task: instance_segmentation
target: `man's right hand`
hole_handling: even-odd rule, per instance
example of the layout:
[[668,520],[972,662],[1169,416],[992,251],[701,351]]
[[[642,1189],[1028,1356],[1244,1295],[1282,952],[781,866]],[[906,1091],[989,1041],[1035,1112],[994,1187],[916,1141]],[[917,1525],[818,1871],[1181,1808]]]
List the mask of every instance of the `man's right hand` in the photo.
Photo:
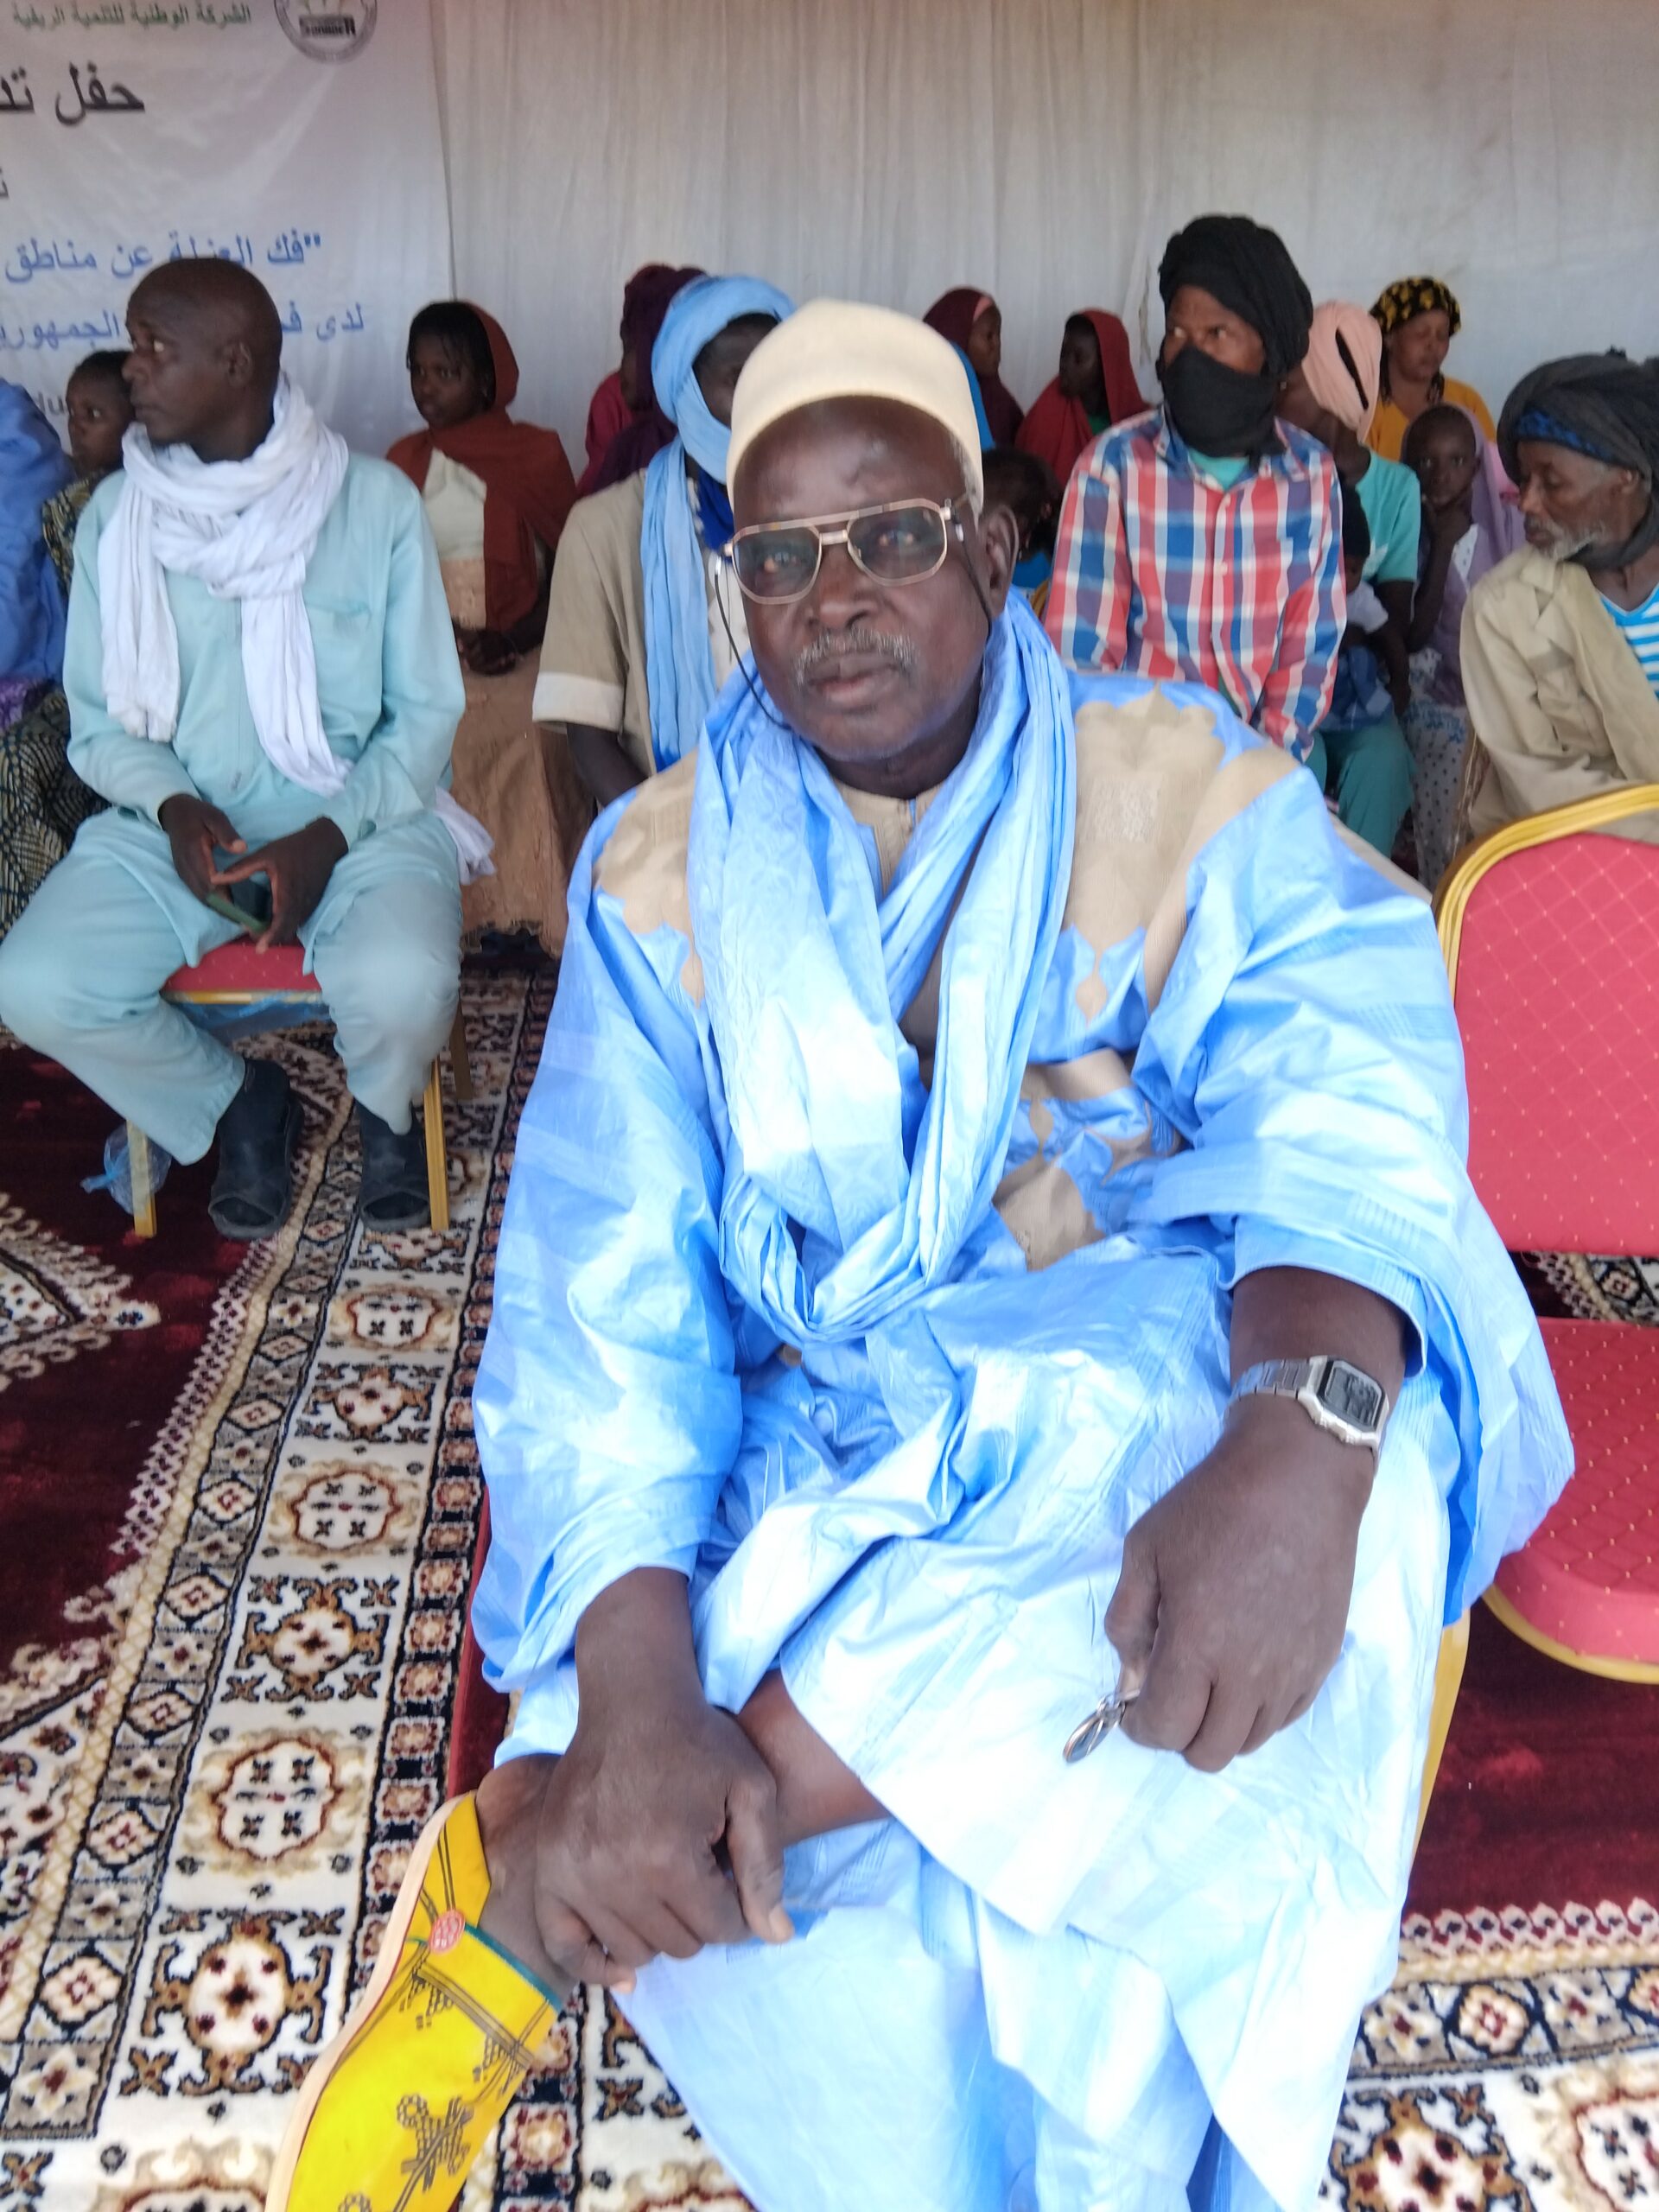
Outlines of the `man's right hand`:
[[194,897],[206,903],[213,891],[216,848],[241,855],[247,848],[226,814],[193,793],[169,798],[159,809],[157,820],[169,841],[173,865],[180,879]]
[[696,1668],[683,1578],[645,1569],[615,1586],[588,1609],[578,1637],[579,1726],[563,1758],[511,1763],[480,1790],[479,1811],[493,1882],[485,1929],[545,1981],[559,1986],[581,1980],[628,1989],[638,1968],[659,1954],[688,1959],[706,1945],[787,1940],[793,1929],[782,1907],[783,1850],[772,1771],[735,1719],[705,1701]]

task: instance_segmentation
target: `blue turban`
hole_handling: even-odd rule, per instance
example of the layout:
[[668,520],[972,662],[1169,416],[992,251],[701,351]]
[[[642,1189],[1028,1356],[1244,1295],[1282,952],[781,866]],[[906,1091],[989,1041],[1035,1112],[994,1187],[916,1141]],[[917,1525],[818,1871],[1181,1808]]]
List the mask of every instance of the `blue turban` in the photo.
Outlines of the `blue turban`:
[[685,450],[704,474],[724,485],[730,432],[709,411],[695,376],[695,361],[705,346],[732,322],[751,315],[769,315],[780,321],[793,312],[793,302],[775,287],[757,277],[703,276],[683,287],[672,300],[652,351],[652,374],[658,402],[675,424]]
[[688,454],[699,471],[698,506],[708,550],[715,550],[731,537],[732,518],[725,486],[730,431],[712,416],[696,378],[695,364],[702,349],[733,321],[761,314],[782,321],[793,312],[793,302],[764,280],[744,276],[702,276],[683,287],[672,301],[652,353],[652,376],[659,404],[677,426],[677,438],[653,458],[646,473],[640,547],[645,588],[646,680],[654,760],[660,771],[694,749],[715,695],[704,564],[685,474]]

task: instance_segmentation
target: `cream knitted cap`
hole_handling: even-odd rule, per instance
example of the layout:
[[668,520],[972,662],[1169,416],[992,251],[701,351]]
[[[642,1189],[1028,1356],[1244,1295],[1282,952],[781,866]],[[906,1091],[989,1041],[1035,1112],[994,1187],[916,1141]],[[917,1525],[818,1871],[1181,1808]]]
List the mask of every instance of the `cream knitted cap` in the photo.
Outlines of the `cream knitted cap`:
[[963,466],[963,488],[976,515],[983,505],[983,478],[976,413],[962,358],[949,342],[918,320],[878,306],[822,299],[809,302],[771,332],[757,346],[741,372],[734,397],[727,483],[734,486],[745,454],[760,434],[785,416],[819,401],[851,397],[890,399],[912,407],[939,423],[950,435]]

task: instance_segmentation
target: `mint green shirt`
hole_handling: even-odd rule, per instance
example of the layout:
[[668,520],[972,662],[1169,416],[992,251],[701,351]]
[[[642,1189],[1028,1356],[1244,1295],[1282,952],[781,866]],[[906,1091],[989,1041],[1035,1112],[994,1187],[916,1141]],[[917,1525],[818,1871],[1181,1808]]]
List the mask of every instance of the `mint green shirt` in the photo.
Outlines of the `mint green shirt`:
[[327,815],[353,846],[373,830],[422,815],[448,779],[450,751],[466,698],[437,559],[418,493],[400,471],[379,461],[353,456],[308,566],[303,593],[312,629],[322,724],[332,749],[349,770],[346,786],[333,798],[320,798],[283,776],[265,756],[255,732],[242,671],[240,606],[213,596],[200,581],[168,572],[166,583],[180,642],[181,696],[177,728],[170,745],[130,735],[109,714],[104,696],[98,551],[101,531],[122,489],[119,474],[99,486],[78,526],[63,680],[71,713],[70,763],[79,778],[113,805],[156,818],[168,798],[194,793],[225,811],[250,845],[262,844]]
[[1374,582],[1417,582],[1421,520],[1421,489],[1415,474],[1408,467],[1372,454],[1364,474],[1353,490],[1366,517],[1372,548],[1364,565],[1364,578]]

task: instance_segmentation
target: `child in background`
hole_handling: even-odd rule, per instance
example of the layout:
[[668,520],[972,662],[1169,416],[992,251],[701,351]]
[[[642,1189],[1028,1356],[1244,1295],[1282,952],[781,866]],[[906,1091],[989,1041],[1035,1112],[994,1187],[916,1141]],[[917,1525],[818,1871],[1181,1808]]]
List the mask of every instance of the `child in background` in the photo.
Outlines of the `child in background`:
[[1051,467],[1036,454],[1008,447],[992,447],[983,453],[985,511],[999,507],[1013,516],[1019,531],[1019,556],[1013,580],[1040,620],[1052,579],[1053,554],[1063,489]]
[[1016,442],[1020,448],[1046,462],[1064,487],[1084,450],[1109,426],[1145,411],[1146,404],[1136,381],[1127,331],[1119,317],[1091,308],[1069,315],[1064,328],[1057,376],[1046,385],[1023,421]]
[[1497,456],[1471,415],[1458,405],[1431,406],[1409,424],[1403,455],[1420,480],[1423,501],[1418,587],[1409,632],[1411,696],[1402,723],[1414,763],[1414,809],[1420,874],[1433,887],[1452,859],[1456,813],[1469,728],[1460,671],[1459,639],[1464,607],[1472,587],[1495,565],[1524,543],[1524,527]]
[[[64,690],[55,680],[37,683],[22,694],[11,717],[0,714],[0,938],[3,937],[52,868],[67,850],[81,823],[103,805],[68,765],[69,715]],[[73,573],[74,540],[79,518],[98,484],[121,467],[121,441],[133,415],[122,371],[126,354],[110,351],[92,353],[76,365],[67,383],[66,411],[69,445],[77,475],[40,507],[39,531],[66,607]]]
[[[1402,694],[1407,675],[1405,644],[1363,573],[1371,549],[1370,528],[1358,499],[1345,490],[1342,502],[1343,555],[1347,592],[1348,625],[1340,645],[1332,704],[1319,728],[1307,762],[1345,826],[1385,855],[1389,855],[1412,798],[1411,763],[1395,711],[1395,696]],[[1370,762],[1370,773],[1356,773],[1361,760]]]
[[87,493],[122,466],[121,442],[132,418],[131,404],[123,374],[126,353],[111,350],[93,353],[79,362],[68,378],[65,393],[69,448],[77,473]]

